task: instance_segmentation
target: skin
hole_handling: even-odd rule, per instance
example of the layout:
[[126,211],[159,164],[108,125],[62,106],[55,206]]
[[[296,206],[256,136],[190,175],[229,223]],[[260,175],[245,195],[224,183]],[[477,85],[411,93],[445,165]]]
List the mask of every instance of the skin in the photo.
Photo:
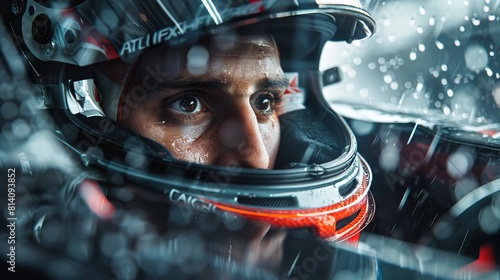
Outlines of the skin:
[[175,158],[182,160],[205,164],[267,169],[273,168],[280,139],[280,130],[278,118],[281,97],[288,83],[281,68],[277,48],[271,37],[257,36],[221,36],[207,38],[194,47],[168,48],[164,46],[155,48],[145,53],[137,63],[132,73],[124,95],[120,101],[119,121],[140,134],[156,141],[168,149]]

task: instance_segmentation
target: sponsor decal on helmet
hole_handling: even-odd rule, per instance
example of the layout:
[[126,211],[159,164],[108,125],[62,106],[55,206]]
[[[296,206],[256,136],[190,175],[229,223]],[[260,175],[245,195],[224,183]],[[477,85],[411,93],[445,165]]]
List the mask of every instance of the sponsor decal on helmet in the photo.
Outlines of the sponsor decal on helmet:
[[[212,21],[218,24],[222,23],[221,19],[231,19],[237,16],[255,14],[267,10],[279,0],[263,0],[249,3],[249,4],[231,8],[226,8],[225,10],[207,9],[210,14],[200,15],[201,14],[198,10],[197,16],[192,21],[178,22],[180,23],[175,22],[175,25],[167,27],[150,34],[134,39],[128,41],[123,44],[120,52],[120,56],[126,55],[138,51],[143,50],[153,45],[159,44],[184,35],[190,31],[195,31],[204,26],[209,26]],[[217,11],[217,16],[214,16],[214,11]],[[204,9],[202,6],[200,9]]]
[[304,96],[303,89],[299,87],[298,81],[299,77],[298,73],[285,73],[286,76],[289,82],[289,84],[285,90],[283,97],[283,100],[281,110],[281,114],[283,114],[298,110],[305,109],[304,102]]
[[194,209],[198,210],[202,212],[215,212],[216,207],[213,204],[193,196],[184,193],[176,189],[171,189],[168,196],[171,201],[178,204],[182,204]]

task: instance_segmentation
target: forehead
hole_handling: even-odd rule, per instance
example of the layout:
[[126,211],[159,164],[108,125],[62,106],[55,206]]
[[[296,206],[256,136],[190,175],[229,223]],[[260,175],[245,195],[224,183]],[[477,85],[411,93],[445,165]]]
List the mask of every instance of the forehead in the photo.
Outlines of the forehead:
[[219,36],[215,36],[210,38],[206,41],[201,42],[203,46],[207,48],[208,51],[214,55],[223,56],[234,56],[238,57],[259,58],[278,55],[277,47],[272,37],[268,36],[238,36],[223,35]]
[[215,35],[203,38],[195,44],[178,47],[161,46],[152,48],[144,53],[141,59],[143,63],[153,63],[180,67],[193,62],[194,59],[196,63],[208,62],[220,58],[245,58],[252,59],[274,58],[278,58],[278,50],[273,38],[270,36],[253,36],[231,35],[226,34],[222,35]]
[[269,36],[242,36],[219,35],[204,38],[195,44],[178,47],[159,46],[145,52],[136,66],[132,78],[132,84],[139,83],[144,83],[144,79],[154,78],[156,82],[165,85],[182,80],[222,80],[227,81],[226,87],[234,86],[234,83],[250,83],[255,80],[266,79],[279,79],[284,76],[281,68],[278,50],[273,38]]

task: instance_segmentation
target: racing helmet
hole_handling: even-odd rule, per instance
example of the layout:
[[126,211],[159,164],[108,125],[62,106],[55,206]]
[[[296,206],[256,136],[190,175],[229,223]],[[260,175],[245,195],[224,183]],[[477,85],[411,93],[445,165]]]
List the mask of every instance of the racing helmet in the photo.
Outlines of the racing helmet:
[[[161,0],[152,1],[64,0],[46,1],[27,0],[3,2],[2,16],[26,62],[40,107],[50,113],[56,125],[53,132],[85,169],[95,171],[107,201],[127,203],[118,190],[126,186],[152,200],[185,206],[194,211],[230,214],[280,227],[302,229],[308,229],[327,241],[342,241],[357,235],[370,221],[375,208],[370,192],[371,171],[364,159],[357,152],[356,139],[344,120],[331,109],[322,94],[322,86],[338,79],[338,73],[333,70],[319,71],[319,63],[323,46],[328,40],[349,42],[370,37],[375,30],[375,21],[358,0],[204,0],[183,1]],[[274,167],[270,170],[229,166],[210,165],[176,159],[165,146],[140,134],[121,123],[120,114],[124,109],[123,96],[138,60],[148,55],[151,49],[164,47],[170,49],[191,46],[210,36],[250,36],[271,35],[279,52],[280,64],[289,81],[283,97],[283,109],[279,117],[281,137]],[[93,211],[103,218],[108,214],[102,207]],[[82,188],[93,189],[93,184],[81,183]]]

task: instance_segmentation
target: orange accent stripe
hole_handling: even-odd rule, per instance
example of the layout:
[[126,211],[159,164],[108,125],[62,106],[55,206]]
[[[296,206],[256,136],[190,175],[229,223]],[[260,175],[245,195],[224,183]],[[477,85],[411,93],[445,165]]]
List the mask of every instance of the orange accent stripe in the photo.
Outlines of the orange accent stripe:
[[[257,209],[249,207],[236,207],[218,203],[214,203],[218,209],[238,214],[249,219],[262,221],[270,224],[274,226],[292,228],[305,227],[309,227],[315,230],[320,237],[331,240],[347,239],[358,233],[362,228],[368,215],[369,205],[368,197],[369,195],[368,189],[370,184],[369,178],[369,174],[364,174],[364,177],[359,188],[345,200],[335,204],[319,208],[296,210],[277,210]],[[358,211],[359,213],[355,219],[338,231],[336,231],[336,223],[340,220],[348,217]]]

